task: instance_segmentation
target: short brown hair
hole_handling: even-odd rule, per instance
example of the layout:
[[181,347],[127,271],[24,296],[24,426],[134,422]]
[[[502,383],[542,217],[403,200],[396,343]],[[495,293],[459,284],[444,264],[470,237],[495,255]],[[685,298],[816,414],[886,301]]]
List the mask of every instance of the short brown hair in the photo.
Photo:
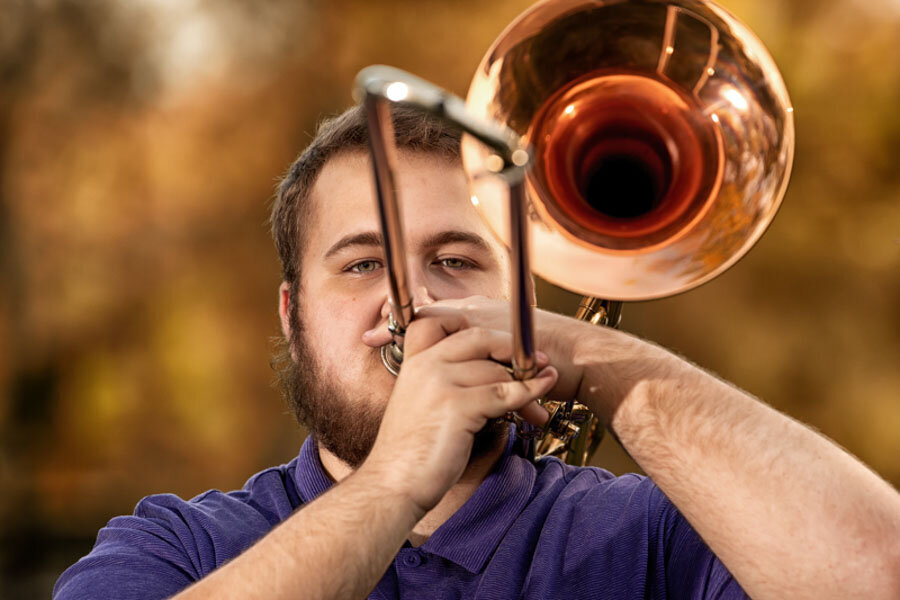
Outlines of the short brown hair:
[[[358,104],[335,117],[324,120],[318,126],[313,140],[294,162],[281,182],[273,207],[270,220],[271,230],[281,263],[283,280],[291,286],[292,301],[299,284],[300,257],[305,246],[306,222],[304,215],[308,213],[308,198],[318,176],[325,164],[332,158],[344,152],[367,152],[369,140],[365,111]],[[453,160],[460,156],[460,132],[423,111],[395,104],[391,110],[397,148],[432,154]]]

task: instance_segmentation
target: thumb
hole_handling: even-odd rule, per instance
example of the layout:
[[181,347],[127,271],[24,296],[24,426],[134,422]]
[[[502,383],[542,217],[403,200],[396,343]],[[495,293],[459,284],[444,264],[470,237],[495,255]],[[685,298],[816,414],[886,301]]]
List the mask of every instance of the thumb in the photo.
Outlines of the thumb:
[[449,335],[467,327],[467,319],[462,315],[457,313],[442,316],[416,319],[410,323],[405,336],[404,347],[404,355],[410,356],[429,348]]

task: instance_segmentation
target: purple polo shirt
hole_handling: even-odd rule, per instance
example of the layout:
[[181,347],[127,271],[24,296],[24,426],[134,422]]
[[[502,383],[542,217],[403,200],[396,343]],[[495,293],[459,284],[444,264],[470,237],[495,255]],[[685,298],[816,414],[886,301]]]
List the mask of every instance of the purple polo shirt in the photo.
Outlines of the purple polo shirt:
[[[507,600],[513,598],[745,598],[737,583],[652,480],[632,474],[619,477],[599,468],[575,468],[550,457],[533,464],[514,453],[511,438],[503,455],[473,496],[418,549],[406,542],[369,598],[471,598]],[[242,490],[224,493],[213,489],[186,502],[171,494],[148,496],[139,502],[133,516],[115,517],[100,531],[93,551],[63,573],[53,591],[56,600],[165,598],[171,596],[241,553],[298,509],[334,485],[320,463],[316,443],[307,438],[298,457],[289,464],[264,470],[251,478]]]

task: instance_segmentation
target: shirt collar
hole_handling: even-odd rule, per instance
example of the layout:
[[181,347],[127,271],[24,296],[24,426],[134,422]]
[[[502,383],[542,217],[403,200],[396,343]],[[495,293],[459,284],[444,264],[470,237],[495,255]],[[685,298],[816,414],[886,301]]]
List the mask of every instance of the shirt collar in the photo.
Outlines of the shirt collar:
[[[511,426],[509,438],[503,453],[485,479],[475,492],[421,547],[422,551],[447,559],[474,573],[480,573],[510,527],[526,505],[531,495],[537,472],[531,463],[514,452],[516,440]],[[312,436],[308,436],[301,449],[296,468],[296,479],[298,492],[304,503],[308,503],[329,489],[333,483],[320,461],[317,443]]]
[[313,435],[309,435],[303,443],[296,465],[295,478],[298,494],[304,503],[310,503],[317,497],[327,491],[334,483],[321,463],[317,444]]

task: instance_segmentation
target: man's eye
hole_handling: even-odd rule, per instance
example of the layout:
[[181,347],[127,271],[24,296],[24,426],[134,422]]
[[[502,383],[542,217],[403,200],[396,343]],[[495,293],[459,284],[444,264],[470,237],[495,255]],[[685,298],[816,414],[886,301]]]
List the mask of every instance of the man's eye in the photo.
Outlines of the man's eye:
[[451,269],[463,269],[470,268],[474,265],[468,261],[461,258],[453,257],[447,257],[439,260],[439,264],[444,267]]
[[350,266],[348,270],[359,273],[368,273],[372,272],[376,270],[381,266],[379,262],[375,260],[364,260],[356,263]]

